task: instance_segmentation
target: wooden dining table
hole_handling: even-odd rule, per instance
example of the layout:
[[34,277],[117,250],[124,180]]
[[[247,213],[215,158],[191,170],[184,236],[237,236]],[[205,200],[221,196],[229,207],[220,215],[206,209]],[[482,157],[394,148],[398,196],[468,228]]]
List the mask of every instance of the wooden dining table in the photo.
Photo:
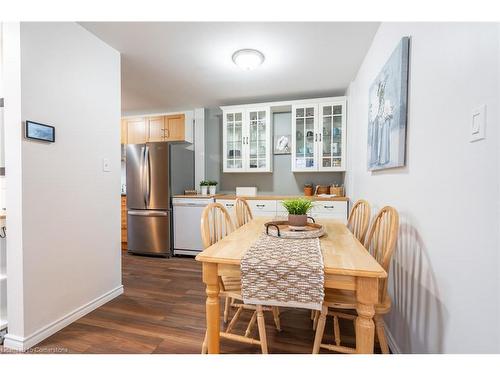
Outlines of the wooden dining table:
[[[373,353],[375,328],[373,320],[374,312],[374,306],[378,301],[379,280],[387,277],[386,272],[342,222],[337,220],[320,218],[315,221],[324,227],[325,235],[320,238],[320,245],[323,257],[324,269],[324,284],[325,288],[355,291],[357,302],[357,317],[355,322],[356,336],[356,353]],[[220,349],[220,318],[219,295],[219,276],[239,277],[241,259],[246,252],[264,231],[266,222],[273,220],[272,217],[257,217],[228,235],[196,256],[196,260],[202,262],[203,276],[203,281],[206,285],[206,313],[208,353],[217,354]]]

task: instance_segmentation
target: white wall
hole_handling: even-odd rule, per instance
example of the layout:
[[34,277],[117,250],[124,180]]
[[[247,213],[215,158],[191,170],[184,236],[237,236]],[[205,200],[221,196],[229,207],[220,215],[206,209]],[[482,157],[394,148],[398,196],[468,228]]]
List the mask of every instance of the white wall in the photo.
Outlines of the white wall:
[[[25,349],[102,303],[121,293],[120,204],[120,54],[75,23],[21,23],[20,28],[20,54],[21,100],[20,121],[31,120],[56,126],[56,142],[52,144],[21,139],[21,123],[14,115],[16,108],[7,109],[12,112],[6,125],[10,130],[6,135],[6,141],[13,144],[7,151],[7,201],[9,236],[7,245],[9,282],[8,287],[9,330],[5,346]],[[11,82],[6,88],[7,108],[11,102],[15,106],[15,85]],[[112,172],[102,172],[102,158],[110,158]],[[14,169],[21,173],[12,177],[12,186],[21,185],[21,190],[11,192],[11,173]]]
[[[348,193],[353,199],[366,198],[378,209],[385,205],[395,206],[401,214],[401,225],[397,248],[390,273],[393,309],[386,319],[390,333],[401,351],[407,353],[483,353],[500,352],[499,303],[499,213],[497,208],[499,172],[499,71],[500,59],[498,26],[494,24],[474,24],[382,23],[354,82],[349,87],[349,171],[347,175]],[[368,88],[397,44],[403,36],[410,36],[410,62],[409,111],[407,139],[407,164],[405,168],[375,172],[367,171],[367,146]],[[487,104],[487,140],[469,143],[469,132],[472,109],[481,104]]]

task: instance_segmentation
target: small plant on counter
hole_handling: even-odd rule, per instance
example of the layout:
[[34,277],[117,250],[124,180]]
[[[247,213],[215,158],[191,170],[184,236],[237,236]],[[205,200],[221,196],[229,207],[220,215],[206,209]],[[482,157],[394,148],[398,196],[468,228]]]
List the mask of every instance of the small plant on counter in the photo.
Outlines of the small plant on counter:
[[292,199],[283,201],[282,204],[287,211],[289,215],[288,216],[289,226],[297,229],[304,228],[307,224],[307,212],[311,209],[313,204],[311,200],[305,199]]
[[201,195],[208,195],[208,193],[209,181],[203,180],[201,182],[200,180],[200,185]]
[[212,195],[216,194],[216,187],[218,183],[217,181],[208,181],[209,189],[209,194]]

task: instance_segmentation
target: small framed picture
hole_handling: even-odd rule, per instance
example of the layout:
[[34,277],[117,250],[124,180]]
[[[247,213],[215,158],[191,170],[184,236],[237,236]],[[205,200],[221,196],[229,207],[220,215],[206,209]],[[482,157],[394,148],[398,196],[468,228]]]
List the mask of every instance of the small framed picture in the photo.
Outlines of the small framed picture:
[[291,144],[291,135],[275,135],[274,138],[274,154],[290,154],[292,149]]
[[55,142],[55,127],[31,121],[26,121],[25,130],[25,138],[32,139],[47,142]]

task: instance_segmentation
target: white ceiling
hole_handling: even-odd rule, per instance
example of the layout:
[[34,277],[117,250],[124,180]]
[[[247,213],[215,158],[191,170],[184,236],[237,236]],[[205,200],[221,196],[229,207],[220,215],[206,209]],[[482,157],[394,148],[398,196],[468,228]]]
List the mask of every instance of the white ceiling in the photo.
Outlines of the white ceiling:
[[[354,78],[378,27],[378,23],[198,23],[92,22],[81,25],[122,53],[122,112],[127,113],[146,111],[170,111],[202,107],[334,95],[342,95],[350,82]],[[235,66],[231,59],[233,52],[243,48],[254,48],[263,52],[266,59],[261,67],[253,71],[244,71]]]

